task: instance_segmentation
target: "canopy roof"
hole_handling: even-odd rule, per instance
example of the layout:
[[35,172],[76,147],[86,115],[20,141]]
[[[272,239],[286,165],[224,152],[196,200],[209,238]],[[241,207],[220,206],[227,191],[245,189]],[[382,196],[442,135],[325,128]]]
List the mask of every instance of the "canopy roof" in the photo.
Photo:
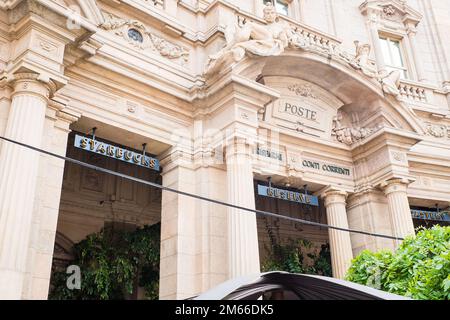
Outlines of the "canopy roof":
[[342,280],[320,276],[300,274],[294,274],[282,272],[270,272],[257,275],[243,277],[230,280],[194,298],[194,300],[256,300],[265,293],[272,292],[271,299],[292,300],[411,300],[408,298],[388,293],[365,286]]

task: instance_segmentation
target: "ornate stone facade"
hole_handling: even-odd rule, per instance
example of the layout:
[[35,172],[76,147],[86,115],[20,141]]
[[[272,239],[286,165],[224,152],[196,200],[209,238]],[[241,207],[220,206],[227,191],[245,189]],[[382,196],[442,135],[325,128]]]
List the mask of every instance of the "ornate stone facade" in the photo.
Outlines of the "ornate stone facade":
[[[288,1],[288,17],[259,0],[163,0],[139,1],[79,0],[0,0],[0,135],[62,155],[68,156],[171,188],[252,209],[258,207],[254,184],[268,181],[284,188],[302,190],[321,199],[315,214],[337,227],[401,237],[415,232],[410,207],[447,209],[450,205],[450,73],[444,62],[450,61],[450,42],[443,40],[448,32],[445,17],[429,13],[430,1],[368,0],[357,4],[342,0]],[[137,226],[161,221],[160,294],[161,299],[184,299],[198,294],[232,277],[258,272],[263,257],[261,220],[241,208],[230,208],[166,191],[149,191],[143,185],[79,167],[3,141],[0,145],[0,289],[0,299],[47,299],[54,257],[60,268],[71,255],[68,246],[101,229],[107,221]],[[399,244],[391,239],[338,231],[323,232],[307,230],[309,236],[330,243],[334,276],[343,278],[351,258],[363,250],[393,249]],[[160,160],[161,172],[146,171],[130,164],[120,164],[97,153],[73,153],[73,134],[92,135],[95,127],[97,138],[137,153],[146,152]],[[304,235],[303,225],[277,222],[293,235]],[[283,200],[281,214],[294,215],[296,210]],[[271,199],[265,199],[267,211],[275,208]]]

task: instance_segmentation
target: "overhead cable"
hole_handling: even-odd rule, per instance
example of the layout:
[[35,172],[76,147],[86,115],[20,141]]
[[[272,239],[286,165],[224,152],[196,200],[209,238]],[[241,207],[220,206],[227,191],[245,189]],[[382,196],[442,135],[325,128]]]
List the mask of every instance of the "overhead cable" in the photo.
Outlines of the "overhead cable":
[[53,157],[88,168],[105,173],[126,179],[146,185],[166,191],[182,195],[204,201],[252,213],[264,216],[281,219],[292,221],[301,224],[314,226],[352,233],[361,234],[369,236],[398,240],[405,240],[402,238],[382,234],[374,233],[358,230],[343,228],[296,218],[273,213],[265,211],[247,208],[225,202],[186,192],[163,186],[159,184],[123,174],[118,172],[92,165],[69,157],[63,156],[23,143],[7,138],[0,136],[0,139]]

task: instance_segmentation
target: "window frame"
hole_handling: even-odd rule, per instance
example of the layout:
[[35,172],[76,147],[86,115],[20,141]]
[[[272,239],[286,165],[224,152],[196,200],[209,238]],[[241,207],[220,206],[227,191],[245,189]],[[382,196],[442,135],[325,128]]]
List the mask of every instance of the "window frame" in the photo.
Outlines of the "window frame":
[[[290,15],[290,1],[284,0],[263,0],[263,4],[266,5],[267,3],[271,3],[275,9],[277,13],[278,14],[289,17]],[[282,12],[279,12],[277,9],[277,3],[285,4],[287,12],[286,13]]]
[[[400,59],[402,63],[402,66],[396,66],[385,61],[385,67],[390,71],[396,70],[401,72],[401,78],[406,80],[410,78],[411,69],[408,62],[408,57],[405,50],[402,36],[396,36],[388,34],[383,33],[379,33],[379,40],[381,44],[383,40],[387,42],[388,52],[391,61],[394,61],[394,52],[393,43],[398,43],[400,55]],[[383,50],[383,58],[386,60],[385,57],[384,48]],[[381,45],[382,49],[385,46]]]

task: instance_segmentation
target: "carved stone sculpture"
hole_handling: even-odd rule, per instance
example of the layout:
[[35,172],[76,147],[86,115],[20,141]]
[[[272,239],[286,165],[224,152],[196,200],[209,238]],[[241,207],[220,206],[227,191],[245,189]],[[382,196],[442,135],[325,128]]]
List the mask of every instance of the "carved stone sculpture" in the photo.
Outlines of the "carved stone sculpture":
[[272,4],[267,4],[264,10],[264,19],[267,25],[260,25],[253,22],[247,22],[242,28],[236,24],[227,27],[226,36],[227,45],[217,53],[210,56],[205,70],[205,74],[210,74],[217,70],[222,65],[226,62],[232,61],[237,62],[243,59],[246,53],[261,56],[275,56],[280,55],[289,44],[292,32],[288,24],[277,20],[277,14]]
[[[132,45],[140,49],[150,51],[172,60],[177,60],[182,64],[186,63],[189,58],[189,52],[187,49],[172,43],[154,34],[142,23],[136,20],[127,20],[115,17],[111,14],[105,14],[105,21],[99,26],[103,29],[111,32],[118,36],[122,37]],[[130,36],[130,30],[140,33],[141,40],[140,42]]]
[[355,41],[354,43],[356,47],[356,56],[350,61],[350,65],[357,69],[361,70],[364,74],[370,77],[378,77],[377,67],[369,58],[371,47],[369,44],[360,44],[359,41]]
[[341,112],[338,112],[337,116],[333,119],[334,123],[334,127],[332,131],[334,136],[336,137],[336,140],[347,145],[351,145],[356,142],[362,140],[367,137],[371,135],[376,129],[371,129],[358,127],[354,128],[345,126],[342,125],[343,116]]
[[446,136],[447,130],[446,126],[430,124],[427,127],[427,133],[437,138],[442,138]]
[[387,74],[387,75],[383,77],[380,77],[380,81],[382,85],[383,92],[390,95],[397,97],[401,94],[398,88],[400,84],[400,77],[401,75],[399,71],[392,71],[388,73]]
[[244,58],[246,54],[264,57],[265,56],[277,56],[283,53],[286,48],[299,49],[306,51],[312,51],[318,54],[325,56],[330,59],[336,59],[348,64],[368,77],[377,80],[380,84],[384,93],[397,97],[401,94],[398,88],[400,83],[400,72],[394,71],[387,73],[379,73],[376,64],[370,58],[371,46],[368,44],[362,44],[358,41],[355,41],[356,52],[355,56],[349,54],[336,45],[321,37],[308,31],[303,30],[297,26],[292,26],[288,23],[280,20],[273,5],[268,3],[264,10],[264,15],[265,25],[261,25],[250,21],[243,24],[242,26],[238,23],[227,26],[225,33],[226,45],[218,52],[209,56],[204,72],[204,76],[209,76],[217,72],[221,66],[238,62]]
[[[392,96],[398,97],[400,93],[398,88],[400,83],[400,77],[401,75],[399,71],[383,72],[378,72],[376,64],[369,60],[371,48],[370,44],[360,44],[359,41],[354,41],[356,48],[356,56],[348,63],[354,68],[362,71],[366,76],[377,79],[381,83],[383,92],[389,95],[394,95]],[[347,55],[340,56],[345,59],[349,59]]]

